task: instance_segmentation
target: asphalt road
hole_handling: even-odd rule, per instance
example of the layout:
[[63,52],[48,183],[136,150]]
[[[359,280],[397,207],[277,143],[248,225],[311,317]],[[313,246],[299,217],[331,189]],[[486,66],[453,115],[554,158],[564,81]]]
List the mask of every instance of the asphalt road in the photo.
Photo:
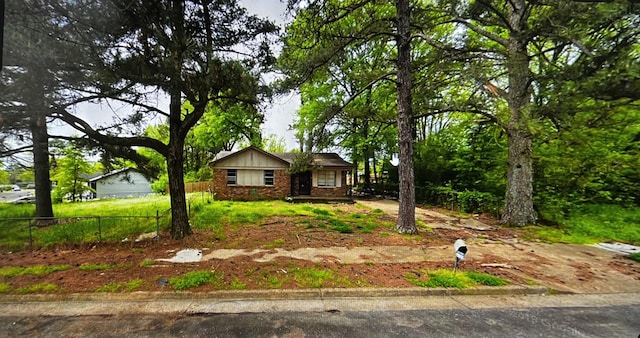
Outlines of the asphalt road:
[[408,310],[404,311],[294,312],[223,314],[165,314],[82,316],[36,316],[20,317],[12,316],[0,317],[0,326],[8,337],[341,337],[547,337],[638,337],[640,333],[640,306],[634,305],[625,306],[473,309]]
[[33,193],[33,190],[21,190],[19,191],[10,191],[0,192],[0,203],[13,201],[14,200],[18,198],[23,196],[27,196]]

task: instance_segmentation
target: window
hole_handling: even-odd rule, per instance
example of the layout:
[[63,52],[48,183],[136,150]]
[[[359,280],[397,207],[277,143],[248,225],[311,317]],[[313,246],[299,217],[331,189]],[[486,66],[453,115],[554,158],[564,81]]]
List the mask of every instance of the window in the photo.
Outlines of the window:
[[319,187],[335,187],[336,185],[336,176],[335,171],[319,171],[318,174],[317,182]]
[[269,186],[273,186],[274,184],[274,170],[264,170],[264,185]]
[[236,185],[237,183],[237,169],[227,169],[227,185]]

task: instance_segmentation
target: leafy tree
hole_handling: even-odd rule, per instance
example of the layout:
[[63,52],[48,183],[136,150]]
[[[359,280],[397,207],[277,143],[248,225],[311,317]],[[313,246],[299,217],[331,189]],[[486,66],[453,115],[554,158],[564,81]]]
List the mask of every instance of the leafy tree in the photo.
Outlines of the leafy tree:
[[81,200],[83,195],[87,192],[96,192],[87,185],[87,176],[92,173],[92,165],[85,160],[83,156],[83,150],[73,145],[67,145],[61,152],[62,157],[58,158],[52,179],[58,183],[52,192],[57,202],[62,202],[65,197],[73,202]]
[[[480,89],[472,92],[457,91],[467,97],[454,109],[480,114],[503,128],[508,140],[508,162],[505,207],[502,222],[513,225],[533,224],[536,219],[533,201],[534,156],[533,146],[546,118],[560,122],[567,112],[576,111],[580,105],[579,101],[567,100],[562,94],[584,98],[589,97],[607,100],[618,100],[615,96],[604,97],[604,74],[615,68],[620,77],[636,82],[638,73],[629,66],[638,34],[637,16],[631,3],[620,2],[609,4],[581,4],[576,2],[552,1],[545,2],[519,0],[515,1],[455,1],[439,6],[451,18],[443,21],[455,23],[462,41],[433,44],[456,55],[466,55],[468,60],[464,61],[465,76],[458,78]],[[618,93],[630,93],[624,88],[628,83],[614,83]]]
[[31,152],[33,156],[33,167],[35,171],[36,197],[36,217],[53,217],[50,192],[49,162],[47,124],[46,120],[52,106],[65,107],[75,103],[77,98],[69,87],[78,86],[86,82],[91,75],[95,57],[102,49],[101,41],[110,34],[110,28],[119,26],[113,24],[112,18],[105,9],[111,3],[92,1],[94,2],[24,0],[8,2],[3,22],[6,33],[4,37],[4,60],[0,85],[0,90],[3,94],[0,100],[0,131],[12,141],[10,147],[4,141],[0,156],[11,156],[24,152]]
[[[400,158],[399,176],[400,184],[400,206],[397,230],[402,233],[416,233],[413,161],[413,116],[411,100],[411,59],[410,8],[408,0],[399,0],[395,5],[381,2],[359,1],[299,1],[291,0],[288,7],[295,13],[295,21],[288,26],[284,41],[285,45],[280,59],[280,66],[288,77],[284,82],[284,87],[296,87],[304,83],[313,86],[318,84],[320,79],[331,78],[331,81],[342,82],[343,91],[337,94],[331,91],[338,86],[326,86],[320,89],[324,91],[323,96],[328,99],[324,102],[313,100],[304,108],[306,102],[303,96],[303,108],[309,111],[301,110],[301,115],[316,116],[298,121],[298,130],[309,134],[299,134],[298,138],[304,138],[308,143],[303,149],[310,152],[312,145],[328,144],[321,138],[330,134],[325,128],[339,113],[351,109],[364,116],[368,111],[345,107],[375,86],[385,81],[394,81],[396,86],[396,107],[398,112],[395,116],[399,138],[398,147]],[[355,63],[357,59],[353,57],[359,52],[366,53],[371,45],[381,46],[392,44],[395,62],[387,58],[383,64],[376,64],[377,77],[374,71],[366,75],[358,74],[355,66],[352,72],[342,64],[345,59]],[[368,55],[360,59],[360,64],[376,58]],[[351,140],[351,146],[355,148],[357,141]],[[362,152],[370,156],[371,149]],[[311,88],[308,93],[315,92]],[[381,47],[377,50],[387,50]]]
[[274,134],[268,134],[264,141],[264,149],[269,152],[276,152],[281,153],[286,152],[286,142],[284,138],[285,137],[280,136],[280,137]]
[[[234,0],[217,1],[147,0],[115,0],[122,23],[122,32],[111,46],[110,53],[103,56],[104,71],[94,84],[94,90],[86,90],[87,99],[107,97],[134,105],[137,111],[126,120],[126,124],[139,124],[144,118],[159,115],[168,121],[169,138],[167,143],[145,136],[120,136],[113,129],[110,134],[100,131],[71,113],[60,110],[55,116],[99,142],[126,147],[140,146],[152,149],[165,157],[170,189],[172,218],[171,233],[172,238],[179,239],[191,234],[186,205],[184,183],[184,156],[185,140],[189,132],[203,115],[209,105],[222,106],[226,102],[244,102],[248,104],[256,104],[262,88],[259,84],[259,68],[267,66],[272,59],[265,36],[277,30],[272,23],[251,15]],[[144,101],[145,95],[144,88],[165,92],[171,98],[167,111]],[[193,110],[183,109],[183,101],[189,101]]]

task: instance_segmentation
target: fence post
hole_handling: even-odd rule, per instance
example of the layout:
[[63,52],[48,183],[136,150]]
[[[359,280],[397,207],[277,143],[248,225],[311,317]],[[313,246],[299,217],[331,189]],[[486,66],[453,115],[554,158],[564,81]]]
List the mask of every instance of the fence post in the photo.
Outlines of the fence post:
[[28,219],[29,235],[29,244],[31,251],[33,248],[33,244],[32,231],[32,227],[31,218]]
[[159,226],[160,228],[159,222],[160,224],[159,218],[160,220],[159,212],[160,211],[156,210],[156,241],[160,240],[159,239],[160,233],[160,231]]
[[101,217],[99,216],[97,216],[98,228],[99,242],[102,242],[101,231]]

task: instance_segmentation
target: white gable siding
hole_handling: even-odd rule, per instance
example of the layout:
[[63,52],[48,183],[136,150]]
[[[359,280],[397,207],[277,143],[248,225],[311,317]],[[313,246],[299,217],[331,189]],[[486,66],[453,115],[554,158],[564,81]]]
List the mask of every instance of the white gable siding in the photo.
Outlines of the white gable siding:
[[134,197],[145,196],[152,193],[150,182],[140,173],[133,171],[124,172],[109,176],[99,180],[96,183],[96,198],[113,198]]
[[267,169],[281,169],[289,167],[288,163],[282,161],[278,159],[259,152],[254,150],[250,150],[235,156],[230,156],[230,158],[226,158],[221,160],[215,164],[215,168],[228,169],[251,169],[251,168],[264,170]]
[[238,170],[238,185],[243,186],[260,186],[264,185],[264,170],[256,170],[246,169],[244,170]]

